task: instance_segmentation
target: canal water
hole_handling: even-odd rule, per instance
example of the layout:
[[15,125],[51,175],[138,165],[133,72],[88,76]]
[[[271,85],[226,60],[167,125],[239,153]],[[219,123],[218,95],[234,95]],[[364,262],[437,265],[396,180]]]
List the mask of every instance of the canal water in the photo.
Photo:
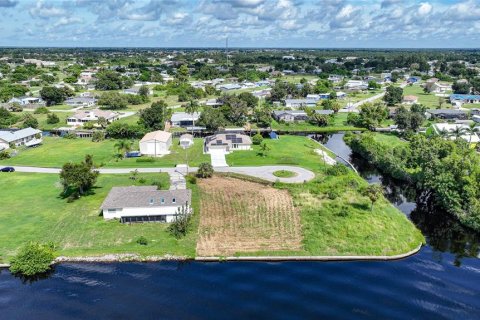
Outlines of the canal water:
[[344,143],[342,133],[323,137],[323,142],[331,149],[351,161],[365,179],[371,182],[380,182],[386,187],[390,201],[407,215],[422,231],[429,242],[418,254],[406,259],[387,262],[277,262],[273,263],[251,262],[208,263],[188,262],[85,264],[66,263],[56,266],[54,272],[42,279],[27,281],[14,277],[6,270],[0,271],[0,319],[235,319],[434,319],[480,319],[480,282],[479,235],[461,226],[445,214],[426,205],[416,205],[414,192],[404,185],[381,176],[376,170],[354,155]]

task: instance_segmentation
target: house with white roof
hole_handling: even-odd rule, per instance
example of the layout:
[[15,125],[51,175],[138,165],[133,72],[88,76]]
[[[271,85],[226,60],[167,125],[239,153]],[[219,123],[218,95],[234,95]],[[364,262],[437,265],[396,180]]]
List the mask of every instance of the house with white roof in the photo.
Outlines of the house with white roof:
[[24,96],[20,97],[15,97],[9,100],[8,102],[11,103],[17,103],[21,105],[21,106],[32,105],[40,105],[44,106],[45,104],[45,102],[39,97]]
[[162,156],[171,152],[169,150],[172,144],[172,134],[165,131],[159,130],[157,131],[149,132],[141,139],[139,144],[140,146],[140,150],[141,154],[151,156]]
[[368,89],[368,84],[362,80],[349,80],[344,86],[345,89],[350,90],[364,90]]
[[[140,91],[141,86],[136,86],[131,88],[125,89],[123,91],[124,94],[137,95],[139,94],[139,89]],[[153,94],[153,91],[150,87],[148,93],[149,95]]]
[[302,107],[315,107],[317,101],[313,99],[285,99],[285,107],[295,109]]
[[92,110],[77,111],[74,115],[67,118],[67,124],[73,126],[78,126],[82,125],[87,122],[96,121],[100,118],[104,118],[108,123],[110,123],[119,119],[119,114],[116,112],[97,109]]
[[87,107],[94,106],[96,102],[96,100],[94,97],[88,96],[80,96],[78,97],[74,97],[66,99],[64,103],[72,107]]
[[29,147],[41,144],[42,142],[42,131],[30,127],[18,130],[0,130],[0,150],[4,150],[9,149],[12,144],[16,146],[25,146]]
[[200,112],[189,113],[183,112],[176,112],[174,113],[173,113],[170,120],[172,127],[182,127],[193,126],[198,120],[200,116]]
[[179,214],[183,209],[188,214],[192,213],[191,202],[191,190],[187,189],[165,190],[158,190],[156,186],[129,186],[127,187],[113,187],[105,199],[100,208],[105,220],[118,219],[123,223],[150,222],[164,222],[169,223],[175,221]]
[[[470,127],[466,124],[450,123],[436,123],[432,125],[432,127],[435,133],[440,135],[442,134],[446,134],[446,138],[453,139],[451,140],[458,138],[454,134],[457,129],[464,130],[468,129]],[[476,144],[480,142],[480,138],[477,133],[471,133],[463,132],[460,137],[466,141],[472,144]]]

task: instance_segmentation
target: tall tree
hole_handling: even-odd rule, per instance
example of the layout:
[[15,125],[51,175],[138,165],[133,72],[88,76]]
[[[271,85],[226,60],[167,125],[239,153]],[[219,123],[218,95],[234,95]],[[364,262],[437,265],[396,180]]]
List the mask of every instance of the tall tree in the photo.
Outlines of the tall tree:
[[77,163],[73,163],[71,162],[64,164],[60,173],[60,179],[64,189],[64,194],[70,191],[76,196],[82,196],[94,186],[100,172],[93,170],[93,162],[90,156],[86,156],[85,162]]
[[188,66],[184,64],[177,69],[176,77],[178,81],[182,83],[186,83],[188,81],[189,73]]
[[384,96],[384,100],[387,104],[388,106],[392,106],[394,105],[402,102],[403,93],[403,89],[402,88],[391,85],[392,86],[387,87],[386,92]]
[[149,130],[164,130],[165,126],[165,122],[171,118],[172,112],[166,103],[162,100],[160,100],[151,104],[151,107],[139,111],[139,119],[138,123],[142,125]]

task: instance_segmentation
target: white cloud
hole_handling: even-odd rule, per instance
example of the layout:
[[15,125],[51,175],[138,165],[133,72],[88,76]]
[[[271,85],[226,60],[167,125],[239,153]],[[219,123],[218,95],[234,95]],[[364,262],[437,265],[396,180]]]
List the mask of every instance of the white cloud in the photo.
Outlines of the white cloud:
[[67,13],[65,9],[53,6],[52,4],[46,4],[41,0],[36,1],[36,5],[29,10],[30,15],[35,18],[37,17],[41,18],[45,18],[58,17],[66,15]]
[[425,16],[429,14],[432,10],[433,6],[429,3],[421,3],[418,9],[418,14],[421,16]]
[[84,21],[80,18],[76,17],[63,17],[53,24],[54,27],[66,26],[76,24],[82,23]]

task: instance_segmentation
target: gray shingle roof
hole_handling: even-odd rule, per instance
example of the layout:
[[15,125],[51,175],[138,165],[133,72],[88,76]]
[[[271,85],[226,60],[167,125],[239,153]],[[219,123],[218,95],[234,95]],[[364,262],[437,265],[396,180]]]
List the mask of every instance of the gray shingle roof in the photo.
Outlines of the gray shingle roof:
[[[181,206],[191,202],[191,190],[187,189],[169,190],[157,190],[157,186],[132,186],[128,187],[113,187],[101,206],[101,209],[149,207]],[[174,198],[176,202],[172,202]]]
[[36,135],[37,133],[41,133],[41,131],[30,127],[24,129],[13,131],[6,130],[4,131],[0,131],[0,140],[2,140],[8,143],[21,139]]

